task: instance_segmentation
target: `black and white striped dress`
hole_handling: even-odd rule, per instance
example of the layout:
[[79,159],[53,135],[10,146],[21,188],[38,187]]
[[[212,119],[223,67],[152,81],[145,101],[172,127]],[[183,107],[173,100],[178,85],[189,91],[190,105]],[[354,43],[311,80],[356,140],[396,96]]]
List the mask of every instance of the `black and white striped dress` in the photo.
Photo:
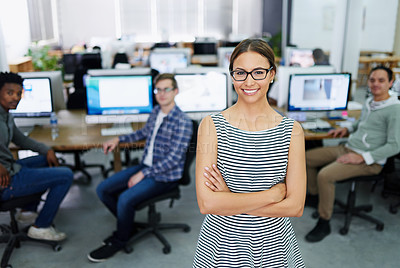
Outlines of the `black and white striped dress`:
[[[244,214],[229,216],[221,216],[208,214],[205,218],[201,229],[194,259],[193,267],[209,268],[214,267],[238,267],[242,268],[249,267],[305,267],[290,220],[286,217],[277,218],[261,217]],[[229,124],[222,114],[218,113],[212,116],[216,129],[218,142],[217,166],[231,191],[237,193],[257,192],[268,189],[285,179],[288,160],[288,153],[293,125],[293,120],[284,117],[282,121],[275,127],[266,130],[253,132],[241,130]]]

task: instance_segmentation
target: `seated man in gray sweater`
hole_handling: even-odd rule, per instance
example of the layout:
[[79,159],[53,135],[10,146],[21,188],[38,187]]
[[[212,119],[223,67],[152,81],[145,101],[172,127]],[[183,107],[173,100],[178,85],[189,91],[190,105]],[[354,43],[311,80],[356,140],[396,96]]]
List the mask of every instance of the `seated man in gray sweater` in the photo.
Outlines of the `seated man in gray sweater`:
[[[45,145],[27,137],[16,127],[13,117],[9,112],[10,109],[15,109],[21,99],[23,91],[23,79],[18,75],[14,73],[0,73],[0,200],[6,201],[15,197],[21,197],[32,194],[48,191],[44,204],[39,214],[35,211],[38,204],[33,204],[31,215],[35,216],[33,220],[33,224],[28,231],[28,236],[32,238],[46,240],[59,241],[66,238],[66,234],[58,231],[52,227],[53,220],[58,210],[59,206],[67,193],[73,181],[73,174],[71,170],[65,167],[53,167],[58,165],[58,160],[53,150]],[[23,149],[29,149],[40,153],[40,155],[27,158],[15,161],[9,147],[10,141]]]
[[358,176],[379,174],[388,158],[400,152],[400,102],[396,96],[390,96],[389,91],[393,83],[393,72],[388,68],[379,65],[370,71],[368,85],[373,96],[367,99],[362,111],[360,119],[348,128],[340,128],[329,132],[334,137],[342,137],[351,133],[346,144],[333,147],[325,147],[313,149],[306,152],[307,177],[308,181],[308,192],[306,205],[318,207],[319,217],[317,224],[306,236],[306,240],[310,242],[319,242],[330,233],[329,221],[333,212],[335,196],[335,182]]

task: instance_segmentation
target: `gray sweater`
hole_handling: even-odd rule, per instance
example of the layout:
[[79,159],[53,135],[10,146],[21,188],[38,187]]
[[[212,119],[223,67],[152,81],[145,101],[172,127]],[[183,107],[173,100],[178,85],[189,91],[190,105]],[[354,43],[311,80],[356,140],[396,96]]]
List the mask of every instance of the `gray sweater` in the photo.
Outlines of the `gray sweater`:
[[34,140],[24,135],[15,125],[13,115],[5,111],[3,107],[0,104],[0,164],[4,166],[7,169],[11,176],[15,175],[22,167],[16,163],[10,150],[9,147],[10,142],[12,142],[16,145],[22,149],[28,149],[37,152],[41,154],[46,154],[50,148],[45,145]]
[[348,127],[351,134],[347,143],[347,147],[362,155],[365,161],[365,163],[369,165],[374,163],[383,164],[385,163],[387,158],[400,152],[400,102],[397,98],[397,96],[393,96],[386,100],[379,102],[373,102],[371,98],[367,99],[362,111],[360,120],[354,123],[352,127]]

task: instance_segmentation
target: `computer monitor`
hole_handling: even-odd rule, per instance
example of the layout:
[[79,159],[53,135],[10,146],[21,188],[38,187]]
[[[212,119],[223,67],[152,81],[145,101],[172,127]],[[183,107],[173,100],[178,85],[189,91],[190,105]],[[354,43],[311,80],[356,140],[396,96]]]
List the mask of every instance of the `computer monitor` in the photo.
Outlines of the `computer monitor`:
[[314,65],[314,61],[312,52],[314,51],[311,49],[305,48],[301,48],[287,47],[286,49],[286,53],[285,66],[304,67],[310,67]]
[[62,62],[63,64],[64,72],[66,80],[72,80],[78,64],[77,54],[72,54],[67,53],[63,54]]
[[227,69],[216,67],[200,67],[194,68],[180,69],[177,70],[175,76],[178,84],[179,92],[175,99],[176,104],[186,113],[193,119],[200,119],[211,113],[222,111],[232,105],[232,84],[230,76]]
[[210,42],[204,41],[206,42],[195,42],[193,43],[194,55],[212,55],[210,54],[216,55],[217,53],[217,43],[215,42]]
[[218,66],[224,68],[228,69],[229,67],[230,61],[230,57],[235,47],[219,47],[217,51],[218,57]]
[[332,66],[315,66],[308,68],[297,67],[279,66],[277,70],[276,79],[278,83],[277,89],[278,89],[277,99],[276,99],[278,107],[286,107],[288,98],[288,90],[290,75],[293,74],[303,74],[326,73],[334,73],[336,69]]
[[176,69],[181,68],[185,68],[189,66],[191,61],[191,57],[190,56],[191,52],[190,48],[156,48],[151,52],[149,57],[150,67],[156,70],[160,73],[173,73]]
[[150,68],[142,67],[134,67],[136,68],[126,69],[98,69],[88,70],[87,74],[91,76],[120,76],[139,75],[149,75],[151,74],[151,70]]
[[64,90],[63,78],[62,73],[61,71],[44,71],[42,72],[23,72],[19,73],[20,76],[25,79],[26,78],[39,78],[46,77],[50,78],[51,84],[51,93],[54,111],[57,111],[66,109],[66,104],[65,97],[66,93]]
[[288,97],[288,104],[287,111],[323,111],[346,110],[348,102],[351,80],[351,74],[347,73],[330,73],[328,74],[292,74],[290,77]]
[[23,91],[21,100],[18,105],[17,108],[9,111],[15,118],[15,122],[18,127],[31,126],[38,125],[49,124],[49,119],[52,112],[54,111],[53,108],[51,89],[51,81],[49,77],[36,77],[32,78],[28,78],[24,79],[23,84]]
[[86,122],[90,124],[105,123],[109,123],[122,124],[134,122],[142,122],[147,120],[149,113],[153,110],[152,83],[152,76],[149,74],[133,74],[129,75],[108,75],[99,76],[87,75],[85,79],[87,99],[87,111]]

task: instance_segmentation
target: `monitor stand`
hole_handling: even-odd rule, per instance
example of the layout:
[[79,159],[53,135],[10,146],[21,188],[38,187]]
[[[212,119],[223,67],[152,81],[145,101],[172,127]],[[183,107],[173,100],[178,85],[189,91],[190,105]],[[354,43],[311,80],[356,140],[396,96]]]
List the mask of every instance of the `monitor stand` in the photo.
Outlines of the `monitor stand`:
[[134,131],[131,125],[132,124],[122,123],[115,123],[111,126],[113,127],[103,128],[101,130],[101,135],[104,136],[116,136],[128,134],[132,133]]

